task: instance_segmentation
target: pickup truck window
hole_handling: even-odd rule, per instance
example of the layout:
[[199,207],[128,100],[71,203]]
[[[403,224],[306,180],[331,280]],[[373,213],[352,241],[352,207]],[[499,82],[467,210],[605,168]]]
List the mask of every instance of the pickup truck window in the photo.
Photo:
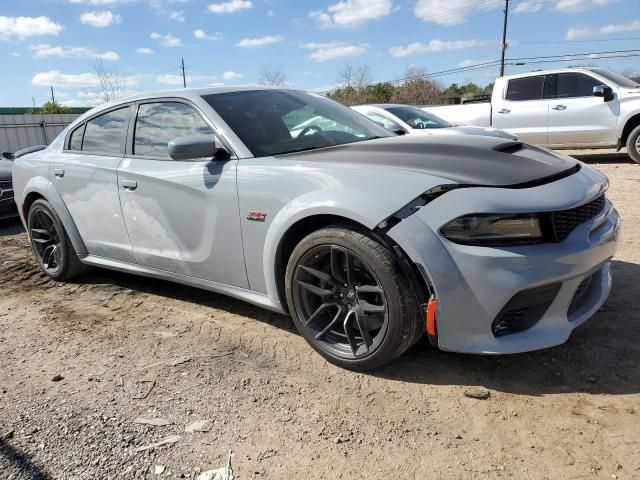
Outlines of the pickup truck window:
[[545,85],[545,98],[564,98],[589,97],[593,95],[593,87],[598,86],[603,84],[603,82],[585,74],[577,73],[561,73],[547,76],[547,85]]
[[509,80],[507,89],[506,98],[508,100],[515,101],[538,100],[543,98],[544,75],[537,76],[527,77]]
[[639,83],[619,74],[605,70],[599,69],[591,69],[592,72],[597,74],[603,77],[624,88],[640,88],[640,83]]

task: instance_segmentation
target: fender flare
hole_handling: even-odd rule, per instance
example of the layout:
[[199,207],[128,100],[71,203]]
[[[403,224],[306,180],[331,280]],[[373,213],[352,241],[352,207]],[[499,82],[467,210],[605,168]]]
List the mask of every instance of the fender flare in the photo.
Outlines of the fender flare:
[[[26,184],[22,194],[23,201],[27,198],[29,194],[35,193],[45,198],[53,208],[60,219],[67,234],[78,256],[87,255],[88,251],[80,234],[61,196],[53,186],[49,180],[43,177],[33,177]],[[24,212],[25,216],[24,221],[26,227],[26,212]]]
[[[271,223],[264,242],[263,253],[263,270],[267,294],[271,299],[279,301],[276,273],[276,263],[277,253],[282,240],[293,225],[300,221],[313,216],[322,215],[330,215],[342,217],[353,221],[373,230],[377,224],[397,209],[380,198],[354,190],[346,189],[342,190],[319,190],[313,191],[291,200],[280,210]],[[357,205],[359,208],[350,208]]]

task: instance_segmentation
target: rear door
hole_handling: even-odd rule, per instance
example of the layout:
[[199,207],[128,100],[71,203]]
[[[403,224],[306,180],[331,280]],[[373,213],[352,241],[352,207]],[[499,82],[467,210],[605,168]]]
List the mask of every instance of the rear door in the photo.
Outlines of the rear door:
[[493,127],[506,130],[518,136],[524,142],[534,144],[548,144],[547,130],[549,101],[543,98],[545,75],[536,75],[526,77],[509,79],[502,95],[496,95],[497,99],[493,104]]
[[124,154],[126,136],[132,104],[117,107],[94,117],[75,128],[65,140],[67,142],[63,153],[50,161],[51,180],[53,187],[62,197],[90,254],[111,259],[129,262],[134,262],[130,241],[125,228],[119,200],[116,169]]
[[176,161],[171,159],[168,152],[168,142],[175,138],[197,134],[214,134],[213,130],[200,112],[190,103],[183,99],[152,100],[137,106],[137,114],[131,128],[127,153],[118,170],[121,205],[137,264],[169,272],[245,288],[248,286],[243,254],[236,186],[237,159],[195,159],[187,161]]
[[602,81],[588,75],[576,72],[548,75],[545,96],[550,100],[549,117],[548,144],[562,146],[593,146],[612,145],[616,143],[615,132],[619,107],[619,101],[617,97],[608,102],[604,102],[602,97],[593,97],[593,87],[603,85]]

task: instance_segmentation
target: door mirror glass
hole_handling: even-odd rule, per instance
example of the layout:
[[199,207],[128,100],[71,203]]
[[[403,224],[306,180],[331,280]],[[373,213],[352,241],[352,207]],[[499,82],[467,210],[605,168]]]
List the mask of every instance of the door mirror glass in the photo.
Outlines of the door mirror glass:
[[604,85],[601,85],[593,87],[593,96],[599,97],[603,97],[603,100],[606,102],[613,100],[614,97],[612,88],[608,86]]
[[214,157],[219,156],[221,152],[226,152],[216,140],[214,135],[210,134],[195,134],[172,139],[168,143],[168,153],[173,160],[191,160],[205,158],[210,159]]

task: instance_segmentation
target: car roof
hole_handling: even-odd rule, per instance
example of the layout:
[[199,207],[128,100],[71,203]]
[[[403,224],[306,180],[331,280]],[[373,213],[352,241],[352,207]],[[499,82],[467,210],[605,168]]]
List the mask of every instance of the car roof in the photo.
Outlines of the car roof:
[[566,68],[554,69],[534,71],[525,72],[511,75],[506,75],[500,78],[508,79],[542,75],[562,73],[593,73],[598,74],[598,71],[603,69],[595,67],[568,67]]

